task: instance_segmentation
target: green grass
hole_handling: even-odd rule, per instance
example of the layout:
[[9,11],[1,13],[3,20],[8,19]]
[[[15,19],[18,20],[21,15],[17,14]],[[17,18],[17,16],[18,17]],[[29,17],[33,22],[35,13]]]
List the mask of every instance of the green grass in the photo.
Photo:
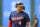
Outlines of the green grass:
[[[0,26],[1,27],[9,27],[7,26]],[[33,27],[32,25],[31,27]],[[40,27],[40,26],[39,25],[39,27]]]
[[[0,26],[1,27],[9,27],[7,26]],[[33,27],[32,25],[31,27]]]
[[1,27],[9,27],[7,26],[0,26]]
[[0,26],[1,27],[9,27],[7,26]]

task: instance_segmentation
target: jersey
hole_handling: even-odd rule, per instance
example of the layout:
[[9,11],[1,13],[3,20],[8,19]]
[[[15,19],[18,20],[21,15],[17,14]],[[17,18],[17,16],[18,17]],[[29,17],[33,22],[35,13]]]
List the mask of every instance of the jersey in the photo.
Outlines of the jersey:
[[36,23],[35,27],[38,27],[38,23],[38,19],[36,18],[35,17],[34,22],[37,22],[37,25]]
[[[12,20],[12,27],[25,27],[27,22],[30,22],[29,15],[23,11],[19,13],[16,12],[18,11],[15,11],[11,12],[9,19],[11,22]],[[13,22],[13,19],[17,19],[15,20]]]

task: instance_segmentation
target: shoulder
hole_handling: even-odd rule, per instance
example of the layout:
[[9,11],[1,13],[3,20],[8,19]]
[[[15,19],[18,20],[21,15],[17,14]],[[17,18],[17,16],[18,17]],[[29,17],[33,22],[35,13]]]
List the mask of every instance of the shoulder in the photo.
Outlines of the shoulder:
[[34,20],[39,20],[37,18]]
[[15,14],[16,12],[17,11],[13,11],[9,14]]
[[28,13],[24,12],[22,13],[26,16],[29,16]]
[[35,22],[37,22],[37,19],[35,19]]

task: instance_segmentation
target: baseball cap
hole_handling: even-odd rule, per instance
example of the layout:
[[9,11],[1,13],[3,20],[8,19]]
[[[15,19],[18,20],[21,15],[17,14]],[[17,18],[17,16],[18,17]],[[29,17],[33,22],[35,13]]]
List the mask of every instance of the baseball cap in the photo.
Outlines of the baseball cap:
[[24,6],[24,3],[22,1],[18,1],[16,4],[16,6]]

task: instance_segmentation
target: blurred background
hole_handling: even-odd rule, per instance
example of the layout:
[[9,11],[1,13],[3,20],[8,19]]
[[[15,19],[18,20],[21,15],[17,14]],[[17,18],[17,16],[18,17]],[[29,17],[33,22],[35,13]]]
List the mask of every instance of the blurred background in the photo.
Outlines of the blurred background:
[[[17,8],[15,6],[16,2],[19,1],[23,1],[23,2],[25,6],[25,10],[22,11],[24,11],[29,14],[29,15],[31,22],[31,27],[33,25],[33,21],[34,21],[33,17],[33,13],[35,13],[38,19],[38,27],[40,27],[40,0],[0,0],[0,27],[7,27],[9,22],[9,19],[8,21],[10,13],[13,11],[17,10]],[[26,25],[26,27],[27,27],[27,26]]]

